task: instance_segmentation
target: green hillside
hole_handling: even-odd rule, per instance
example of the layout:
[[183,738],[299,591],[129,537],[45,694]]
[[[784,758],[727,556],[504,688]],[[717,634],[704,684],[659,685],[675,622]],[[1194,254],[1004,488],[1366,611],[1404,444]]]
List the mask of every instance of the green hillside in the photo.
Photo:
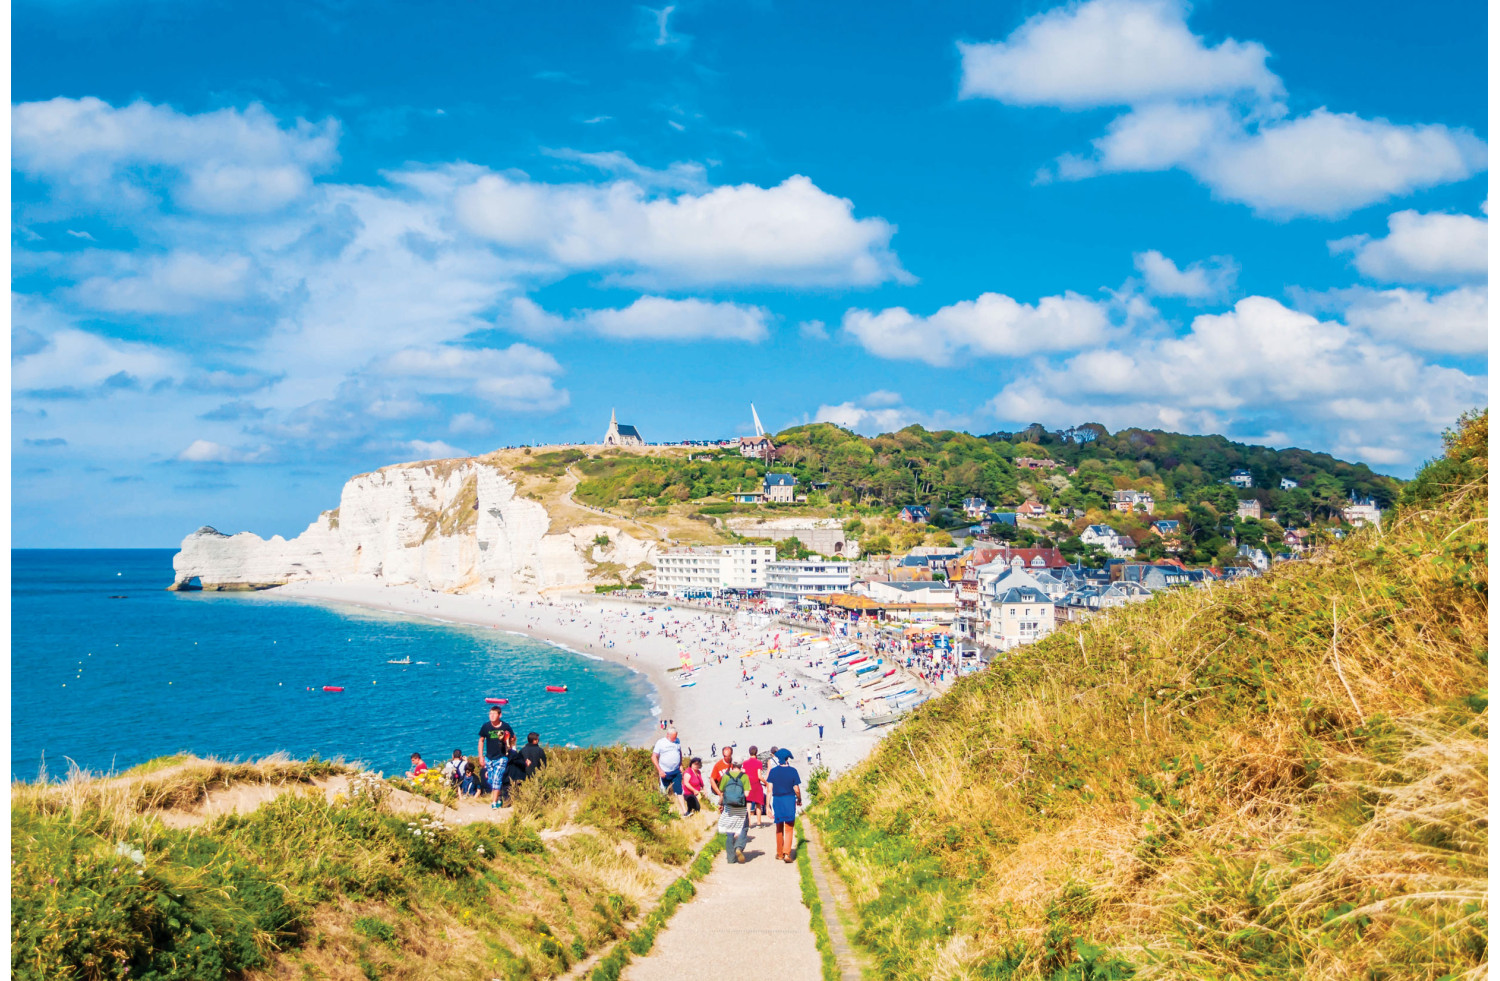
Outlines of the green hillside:
[[[1097,424],[1052,433],[1035,426],[1020,433],[977,436],[951,431],[931,432],[917,425],[875,437],[863,437],[825,422],[792,428],[774,436],[780,454],[771,469],[795,474],[809,506],[852,517],[892,512],[906,503],[927,505],[939,527],[964,527],[970,522],[958,511],[966,498],[981,497],[993,508],[1012,508],[1033,497],[1056,509],[1069,509],[1087,517],[1044,532],[1020,530],[1018,544],[1064,545],[1085,522],[1108,521],[1144,543],[1150,520],[1172,517],[1183,522],[1189,561],[1218,562],[1230,541],[1277,550],[1283,529],[1336,522],[1351,493],[1389,506],[1401,495],[1401,481],[1321,453],[1238,444],[1219,436],[1197,436],[1133,429],[1112,434]],[[742,458],[735,449],[703,448],[649,455],[608,450],[594,457],[578,449],[539,454],[526,463],[529,470],[574,468],[581,478],[575,498],[594,507],[613,508],[625,502],[660,508],[696,501],[724,501],[737,490],[758,489],[768,466],[761,461]],[[1123,515],[1109,510],[1113,493],[1126,489],[1152,492],[1157,502],[1154,515]],[[1261,503],[1265,522],[1235,523],[1237,500],[1254,497]],[[1237,490],[1225,481],[1240,468],[1253,474],[1254,488]],[[1055,466],[1033,469],[1016,461],[1051,461]],[[754,513],[756,506],[733,506],[735,512]],[[1283,489],[1283,478],[1297,485]]]
[[1247,583],[1177,592],[1060,631],[961,682],[893,730],[870,759],[826,790],[813,815],[856,904],[856,939],[883,978],[1483,978],[1487,971],[1487,414],[1472,418],[1406,491],[1406,503],[1382,533],[1368,528],[1311,561],[1288,564]]

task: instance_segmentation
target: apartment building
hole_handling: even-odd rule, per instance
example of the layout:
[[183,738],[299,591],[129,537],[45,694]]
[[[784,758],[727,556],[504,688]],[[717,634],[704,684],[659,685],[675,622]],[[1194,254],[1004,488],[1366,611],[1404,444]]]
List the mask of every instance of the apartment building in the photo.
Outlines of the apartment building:
[[767,569],[765,595],[772,604],[784,608],[810,605],[812,597],[848,592],[852,584],[851,567],[849,563],[814,558],[805,560],[772,562]]
[[662,550],[657,553],[655,564],[655,588],[680,598],[716,596],[728,591],[765,590],[767,583],[766,574],[775,557],[775,547],[756,545],[688,547]]

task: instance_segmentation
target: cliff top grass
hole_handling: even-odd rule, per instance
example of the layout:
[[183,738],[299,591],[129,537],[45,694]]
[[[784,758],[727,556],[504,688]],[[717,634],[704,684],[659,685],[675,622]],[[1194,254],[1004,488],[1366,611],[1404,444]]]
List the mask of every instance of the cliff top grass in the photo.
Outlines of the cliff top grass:
[[[643,749],[548,749],[549,765],[519,790],[511,819],[458,824],[439,814],[406,812],[392,805],[401,796],[388,781],[336,762],[271,759],[250,764],[168,757],[113,777],[74,772],[62,783],[12,784],[12,977],[29,979],[386,978],[539,978],[555,976],[628,934],[628,925],[684,868],[694,843],[651,783],[652,764]],[[184,827],[162,819],[242,783],[284,787],[247,813],[226,814]],[[338,794],[324,793],[329,780],[338,780]]]
[[1447,454],[1422,471],[1384,531],[1370,527],[1310,561],[1283,564],[1256,581],[1175,592],[1061,630],[961,681],[895,729],[866,762],[831,785],[813,814],[859,909],[857,940],[891,978],[1481,978],[1487,974],[1487,413],[1449,435]]

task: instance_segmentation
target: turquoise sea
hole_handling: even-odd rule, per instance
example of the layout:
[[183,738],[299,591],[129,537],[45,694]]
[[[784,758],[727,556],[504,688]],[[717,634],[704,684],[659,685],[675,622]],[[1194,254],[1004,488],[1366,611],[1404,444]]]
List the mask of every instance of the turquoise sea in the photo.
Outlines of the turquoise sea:
[[[44,758],[49,776],[64,776],[70,760],[89,770],[122,770],[154,757],[182,751],[242,760],[277,752],[359,760],[388,773],[404,771],[414,750],[430,761],[446,759],[456,747],[473,754],[486,696],[510,698],[504,717],[522,734],[535,729],[547,744],[603,745],[640,738],[652,728],[653,689],[644,676],[619,666],[506,632],[270,598],[262,593],[170,593],[172,550],[17,550],[12,553],[12,779],[35,779]],[[566,684],[567,694],[546,694],[546,684]],[[345,687],[343,693],[324,693],[324,685]],[[387,664],[410,656],[412,665]]]

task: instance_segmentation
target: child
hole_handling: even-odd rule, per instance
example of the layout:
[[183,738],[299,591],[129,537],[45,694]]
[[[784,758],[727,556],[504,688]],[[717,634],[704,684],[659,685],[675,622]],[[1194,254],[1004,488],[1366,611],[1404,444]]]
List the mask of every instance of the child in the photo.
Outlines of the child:
[[688,770],[684,773],[684,798],[686,806],[685,816],[700,812],[701,807],[699,797],[702,793],[704,788],[704,779],[701,770],[703,761],[698,756],[690,759]]

